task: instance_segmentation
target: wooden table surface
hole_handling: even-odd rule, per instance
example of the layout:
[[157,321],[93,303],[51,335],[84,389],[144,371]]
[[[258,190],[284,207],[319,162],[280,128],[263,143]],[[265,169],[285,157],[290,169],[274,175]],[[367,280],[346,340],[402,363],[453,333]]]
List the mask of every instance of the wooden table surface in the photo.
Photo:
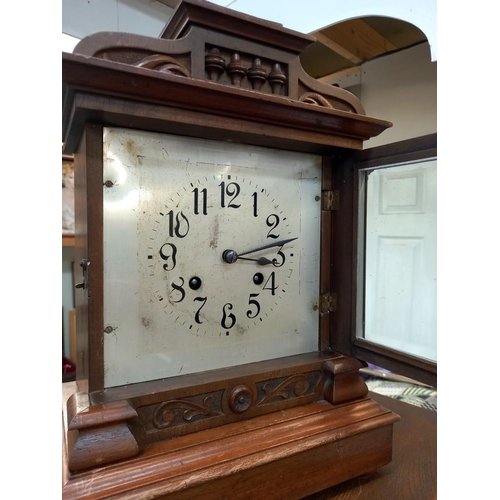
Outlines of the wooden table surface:
[[400,415],[401,421],[394,424],[393,461],[367,478],[356,478],[323,491],[309,496],[305,500],[433,500],[437,498],[437,413],[377,394],[372,393],[368,395],[385,407]]

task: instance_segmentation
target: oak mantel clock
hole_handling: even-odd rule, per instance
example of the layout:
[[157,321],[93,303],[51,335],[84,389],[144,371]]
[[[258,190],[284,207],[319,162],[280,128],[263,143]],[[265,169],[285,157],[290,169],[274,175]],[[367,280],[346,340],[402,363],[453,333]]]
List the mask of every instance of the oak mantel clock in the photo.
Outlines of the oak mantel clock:
[[[64,498],[300,498],[357,475],[373,471],[392,460],[392,426],[399,418],[370,399],[358,370],[365,364],[356,357],[367,345],[353,339],[356,255],[353,232],[353,152],[362,149],[363,141],[379,134],[392,124],[366,116],[360,101],[347,91],[316,82],[301,69],[299,55],[314,39],[278,25],[197,0],[182,1],[158,39],[122,33],[99,33],[82,40],[71,54],[63,54],[63,152],[75,155],[76,258],[83,272],[76,292],[77,324],[77,392],[68,400],[66,428],[68,480],[62,489]],[[413,363],[376,348],[369,360],[389,359],[412,376],[432,377],[432,369],[424,362]]]

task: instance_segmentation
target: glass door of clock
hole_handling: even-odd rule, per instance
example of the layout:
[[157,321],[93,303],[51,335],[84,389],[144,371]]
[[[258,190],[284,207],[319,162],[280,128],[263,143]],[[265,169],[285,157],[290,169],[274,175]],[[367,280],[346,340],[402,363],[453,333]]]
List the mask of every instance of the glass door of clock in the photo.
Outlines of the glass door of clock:
[[334,344],[338,350],[368,362],[433,386],[437,385],[437,258],[437,135],[433,134],[338,157],[334,167],[338,170],[334,188],[339,190],[339,209],[333,216],[333,234],[342,234],[333,248],[333,289],[337,291],[338,307],[332,322]]
[[437,361],[436,329],[437,313],[436,308],[437,282],[436,249],[437,227],[437,191],[436,187],[437,169],[437,158],[416,161],[360,171],[360,213],[364,214],[359,227],[360,235],[358,239],[359,253],[364,252],[364,259],[358,261],[364,269],[359,269],[358,304],[357,337],[432,361]]

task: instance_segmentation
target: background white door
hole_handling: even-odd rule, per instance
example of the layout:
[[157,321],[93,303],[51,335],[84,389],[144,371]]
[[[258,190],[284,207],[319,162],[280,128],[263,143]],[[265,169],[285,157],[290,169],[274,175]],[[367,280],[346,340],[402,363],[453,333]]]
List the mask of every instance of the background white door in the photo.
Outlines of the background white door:
[[436,214],[437,196],[436,182],[437,159],[415,163],[398,165],[366,172],[366,206],[364,328],[363,336],[366,340],[437,362],[436,335],[437,243],[436,239],[437,218]]

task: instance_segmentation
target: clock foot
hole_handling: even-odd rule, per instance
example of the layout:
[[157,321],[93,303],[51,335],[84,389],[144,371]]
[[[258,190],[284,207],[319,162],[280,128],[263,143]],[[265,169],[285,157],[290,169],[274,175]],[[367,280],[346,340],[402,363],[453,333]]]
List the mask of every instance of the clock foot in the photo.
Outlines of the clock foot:
[[91,406],[87,393],[77,392],[68,399],[67,406],[67,466],[69,470],[73,471],[91,468],[134,456],[139,453],[139,447],[127,424],[127,420],[138,416],[136,412],[127,402],[118,402],[102,405]]

